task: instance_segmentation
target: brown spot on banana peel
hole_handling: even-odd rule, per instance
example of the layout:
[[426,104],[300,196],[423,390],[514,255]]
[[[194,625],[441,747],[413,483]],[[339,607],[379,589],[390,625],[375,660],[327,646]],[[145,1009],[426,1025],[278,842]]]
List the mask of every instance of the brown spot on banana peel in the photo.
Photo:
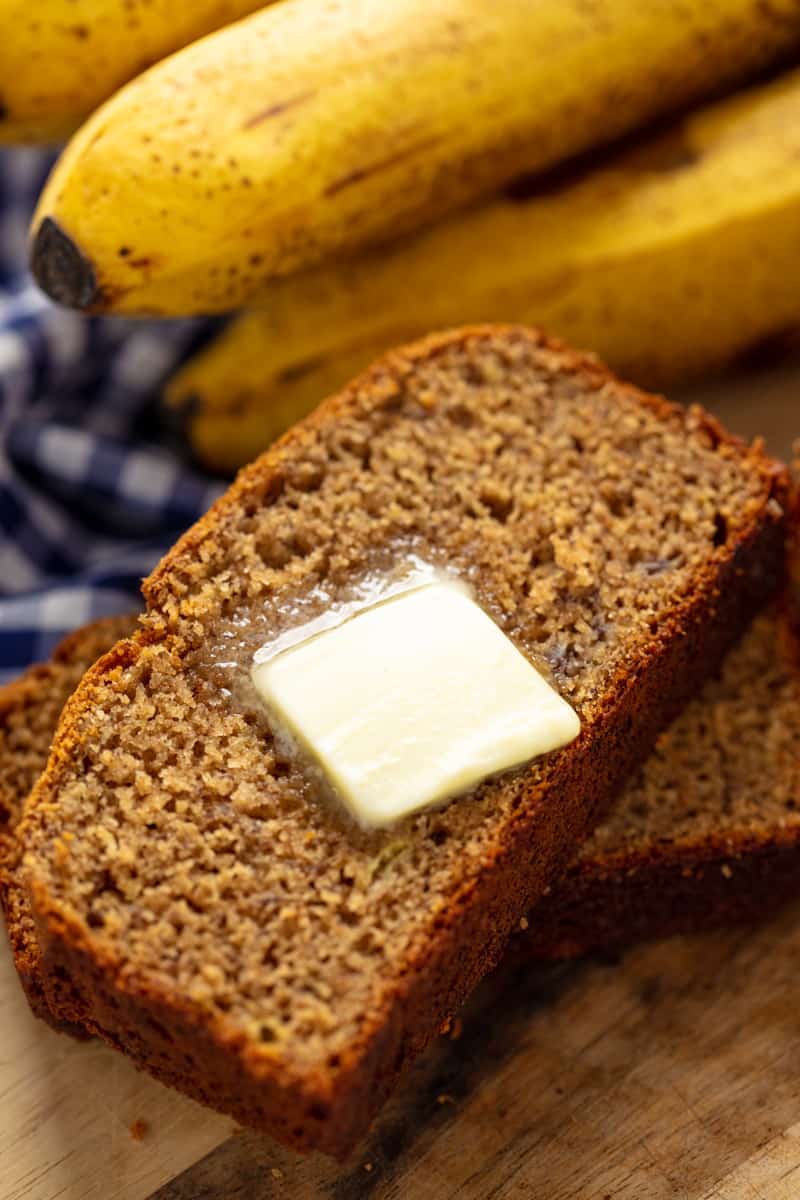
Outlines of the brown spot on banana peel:
[[388,169],[405,160],[439,143],[442,139],[438,136],[431,136],[426,138],[376,162],[357,168],[333,181],[323,191],[324,196],[329,197],[371,176]]
[[256,113],[241,125],[242,130],[248,130],[255,127],[264,121],[281,114],[305,102],[316,94],[314,90],[308,90],[284,101],[277,102]]
[[99,286],[94,266],[64,229],[52,217],[45,217],[35,231],[31,248],[30,265],[35,279],[44,292],[57,303],[84,311],[89,311],[102,305],[105,298]]
[[318,357],[291,364],[278,371],[273,382],[278,386],[292,382],[299,379],[315,370],[323,366],[326,360],[326,356],[318,356]]

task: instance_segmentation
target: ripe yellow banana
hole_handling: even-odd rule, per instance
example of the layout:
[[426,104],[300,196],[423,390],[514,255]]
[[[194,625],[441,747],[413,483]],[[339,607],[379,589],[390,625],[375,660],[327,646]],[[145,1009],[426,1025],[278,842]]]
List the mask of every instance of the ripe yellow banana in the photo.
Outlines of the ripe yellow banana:
[[412,229],[489,191],[520,172],[538,170],[736,79],[800,45],[800,0],[646,0],[390,0],[285,0],[188,47],[132,82],[89,119],[70,144],[46,187],[34,221],[32,263],[36,278],[53,299],[87,311],[172,315],[232,309],[250,300],[265,280]]
[[92,110],[132,77],[180,47],[263,6],[268,0],[192,0],[182,3],[171,0],[149,0],[146,4],[125,0],[0,0],[0,144],[55,142],[67,137]]
[[525,198],[502,198],[384,249],[274,282],[266,309],[243,315],[171,380],[166,400],[186,414],[191,440],[199,457],[215,468],[229,470],[252,458],[285,428],[389,346],[434,328],[487,320],[536,323],[598,353],[626,375],[646,384],[670,382],[724,364],[754,343],[800,323],[800,70],[689,115],[661,136],[605,159],[605,165],[559,188]]

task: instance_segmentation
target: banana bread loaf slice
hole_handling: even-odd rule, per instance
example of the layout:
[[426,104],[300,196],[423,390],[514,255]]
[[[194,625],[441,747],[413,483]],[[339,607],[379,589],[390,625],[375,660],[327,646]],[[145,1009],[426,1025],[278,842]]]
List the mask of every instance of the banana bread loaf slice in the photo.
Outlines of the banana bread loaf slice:
[[759,616],[740,644],[728,654],[719,677],[711,681],[659,739],[652,754],[563,876],[528,916],[526,933],[515,939],[514,951],[544,958],[571,957],[594,950],[611,950],[630,942],[758,919],[800,893],[800,669],[796,634],[786,621],[767,614]]
[[58,645],[47,663],[33,666],[18,679],[0,689],[0,897],[16,967],[31,1007],[37,1015],[62,1029],[66,1024],[53,1017],[45,996],[40,973],[40,957],[31,915],[25,894],[17,879],[20,851],[16,831],[25,799],[44,768],[60,713],[85,671],[117,641],[133,632],[137,619],[134,615],[101,619],[71,634]]
[[[747,449],[696,408],[687,412],[617,382],[597,363],[523,328],[484,327],[437,336],[387,356],[244,471],[225,497],[180,541],[144,586],[149,609],[144,628],[90,670],[66,708],[47,768],[29,801],[23,825],[25,871],[48,981],[65,976],[77,991],[76,1015],[164,1081],[296,1146],[344,1155],[362,1134],[405,1063],[423,1048],[499,956],[511,931],[569,859],[621,783],[782,578],[789,477],[757,447]],[[466,577],[486,610],[581,714],[582,735],[565,749],[491,781],[440,810],[415,815],[380,833],[356,829],[322,798],[298,764],[274,738],[248,683],[252,653],[267,639],[349,597],[356,585],[413,555]]]
[[[697,932],[720,925],[759,919],[800,893],[800,668],[796,633],[781,615],[761,614],[726,658],[719,676],[712,679],[660,737],[649,758],[616,802],[610,818],[588,839],[577,858],[522,922],[527,932],[514,939],[511,952],[543,958],[568,957],[659,936]],[[57,648],[50,663],[32,668],[23,678],[0,691],[0,787],[6,819],[2,834],[12,838],[23,798],[43,767],[60,712],[80,676],[119,639],[134,631],[136,617],[105,619],[76,632]],[[34,1012],[53,1023],[39,976],[39,950],[22,890],[2,893],[18,968]]]

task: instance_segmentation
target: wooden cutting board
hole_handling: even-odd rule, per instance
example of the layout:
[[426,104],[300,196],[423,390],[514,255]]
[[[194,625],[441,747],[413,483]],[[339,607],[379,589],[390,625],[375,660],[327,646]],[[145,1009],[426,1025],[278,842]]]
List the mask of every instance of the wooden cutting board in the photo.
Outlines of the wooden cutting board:
[[[317,1156],[302,1159],[169,1091],[136,1072],[124,1058],[95,1043],[76,1044],[35,1022],[26,1009],[5,945],[0,950],[0,1200],[259,1200],[270,1197],[298,1200],[685,1200],[796,1200],[800,1195],[800,904],[758,930],[728,932],[634,948],[615,963],[590,962],[552,967],[516,965],[485,981],[468,1006],[455,1037],[444,1037],[414,1066],[368,1139],[343,1169]],[[786,365],[722,382],[692,394],[747,437],[762,432],[771,450],[788,457],[792,439],[800,436],[800,366]]]

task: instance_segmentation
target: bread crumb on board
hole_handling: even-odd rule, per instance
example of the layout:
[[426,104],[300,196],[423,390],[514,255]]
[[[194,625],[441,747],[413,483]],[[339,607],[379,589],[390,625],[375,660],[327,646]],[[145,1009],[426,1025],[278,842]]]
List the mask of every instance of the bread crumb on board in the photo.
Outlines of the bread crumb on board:
[[130,1134],[133,1140],[139,1142],[143,1141],[148,1132],[149,1127],[143,1119],[139,1118],[134,1120],[130,1127]]

